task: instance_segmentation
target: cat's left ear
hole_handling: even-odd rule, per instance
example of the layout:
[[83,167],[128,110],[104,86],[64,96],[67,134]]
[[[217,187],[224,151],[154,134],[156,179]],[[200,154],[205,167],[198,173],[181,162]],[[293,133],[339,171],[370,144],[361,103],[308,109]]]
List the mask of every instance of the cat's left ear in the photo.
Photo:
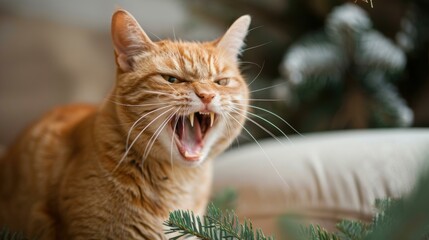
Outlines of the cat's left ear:
[[134,57],[154,47],[154,44],[146,34],[132,15],[128,12],[122,9],[118,9],[112,16],[111,30],[112,38],[114,46],[116,58],[116,62],[118,66],[122,71],[126,72],[132,70],[132,66],[134,62]]
[[238,57],[241,53],[242,49],[244,45],[244,40],[248,32],[248,29],[252,18],[248,15],[244,15],[237,19],[231,26],[223,36],[218,40],[216,42],[217,47],[236,60],[238,60]]

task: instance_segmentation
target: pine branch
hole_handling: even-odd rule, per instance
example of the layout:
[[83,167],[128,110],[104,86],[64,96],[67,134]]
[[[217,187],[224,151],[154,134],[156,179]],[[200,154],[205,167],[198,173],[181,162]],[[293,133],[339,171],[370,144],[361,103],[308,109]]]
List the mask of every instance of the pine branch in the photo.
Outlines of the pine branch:
[[[238,218],[234,213],[230,211],[226,211],[226,215],[222,217],[222,212],[217,208],[213,205],[208,206],[208,212],[207,219],[217,227],[221,229],[222,229],[233,237],[240,239],[240,233],[239,235],[240,230],[239,228],[240,224]],[[245,227],[248,232],[247,222],[245,222]]]
[[[361,35],[356,39],[358,42],[359,51],[356,51],[355,55],[356,60],[356,64],[367,71],[380,71],[386,74],[397,73],[401,73],[405,69],[406,61],[406,57],[404,52],[390,40],[382,35],[382,34],[374,30],[368,30],[366,33]],[[396,80],[394,77],[390,80]]]
[[342,221],[336,225],[337,229],[341,232],[337,235],[340,236],[342,240],[343,239],[358,240],[364,239],[365,235],[366,237],[370,231],[371,227],[371,226],[365,223],[358,221],[354,221],[344,220]]
[[11,232],[5,227],[4,227],[0,229],[0,240],[27,240],[26,236],[25,238],[22,232]]
[[279,227],[282,231],[283,237],[288,239],[303,240],[350,240],[347,238],[342,238],[335,233],[331,233],[322,227],[318,225],[312,225],[306,226],[305,221],[301,216],[297,215],[286,215],[280,218]]
[[390,83],[383,80],[385,78],[382,76],[377,76],[374,74],[367,77],[373,81],[368,81],[366,87],[370,90],[374,90],[374,94],[372,96],[373,103],[370,107],[372,114],[372,120],[376,125],[386,127],[398,126],[399,127],[406,127],[411,125],[414,119],[414,115],[412,111],[406,104],[404,100],[400,97],[398,92],[395,86]]
[[[361,0],[366,3],[371,3],[370,4],[372,9],[373,7],[374,9],[373,2],[372,0],[371,0],[368,2],[368,0]],[[355,0],[355,4],[357,1],[358,0]]]
[[330,233],[326,230],[318,225],[314,226],[315,225],[311,225],[307,228],[302,228],[302,233],[303,238],[300,239],[305,240],[343,240],[336,235],[337,234],[331,233]]
[[203,222],[199,216],[195,216],[193,212],[180,210],[171,212],[168,220],[163,224],[170,228],[164,232],[167,234],[178,234],[171,238],[169,238],[174,240],[183,237],[195,236],[203,240],[234,239],[241,240],[275,240],[271,237],[266,237],[260,229],[254,231],[251,221],[246,221],[241,225],[238,218],[233,211],[227,211],[224,213],[212,204],[209,205],[207,215],[203,216]]
[[212,236],[212,231],[210,231],[210,226],[206,225],[203,229],[203,224],[201,224],[201,220],[198,216],[196,217],[192,212],[188,211],[174,211],[170,213],[169,220],[164,223],[164,225],[168,226],[170,229],[164,232],[167,234],[178,233],[178,235],[169,239],[173,240],[177,239],[183,236],[195,236],[203,240],[217,239]]
[[393,240],[400,240],[404,239],[415,240],[427,239],[429,232],[429,211],[427,211],[427,205],[429,201],[429,193],[426,188],[429,184],[429,172],[424,172],[417,185],[411,194],[405,198],[397,200],[384,200],[387,202],[378,202],[377,207],[385,210],[377,214],[373,221],[374,229],[365,239],[370,240],[386,239]]

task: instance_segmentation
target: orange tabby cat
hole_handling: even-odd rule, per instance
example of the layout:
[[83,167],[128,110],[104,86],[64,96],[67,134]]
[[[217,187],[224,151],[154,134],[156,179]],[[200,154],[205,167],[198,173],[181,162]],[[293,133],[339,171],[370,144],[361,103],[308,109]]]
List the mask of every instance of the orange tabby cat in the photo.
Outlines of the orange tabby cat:
[[29,236],[46,239],[165,239],[162,222],[167,219],[169,211],[177,209],[189,209],[203,214],[210,192],[212,160],[225,149],[239,133],[247,110],[248,92],[247,86],[239,71],[238,58],[250,21],[250,16],[240,17],[220,39],[211,42],[151,41],[131,15],[122,9],[114,13],[112,20],[112,32],[117,68],[117,82],[108,100],[99,107],[84,105],[74,105],[58,108],[49,113],[25,132],[0,161],[0,227],[4,225],[13,231],[20,230]]

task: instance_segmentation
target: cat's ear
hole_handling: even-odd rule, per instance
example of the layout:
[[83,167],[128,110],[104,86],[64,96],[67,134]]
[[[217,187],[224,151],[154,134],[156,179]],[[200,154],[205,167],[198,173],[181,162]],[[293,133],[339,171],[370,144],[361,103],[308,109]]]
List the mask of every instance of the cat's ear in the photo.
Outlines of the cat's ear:
[[134,62],[134,57],[142,52],[147,51],[155,45],[146,34],[132,15],[123,9],[118,9],[120,10],[116,10],[112,17],[111,30],[112,37],[115,51],[116,58],[116,62],[118,66],[122,71],[126,72],[132,70],[132,66]]
[[244,15],[237,19],[231,26],[223,36],[218,40],[216,42],[217,47],[219,48],[231,57],[237,60],[239,55],[241,54],[242,49],[244,45],[244,40],[248,32],[248,29],[252,18],[248,15]]

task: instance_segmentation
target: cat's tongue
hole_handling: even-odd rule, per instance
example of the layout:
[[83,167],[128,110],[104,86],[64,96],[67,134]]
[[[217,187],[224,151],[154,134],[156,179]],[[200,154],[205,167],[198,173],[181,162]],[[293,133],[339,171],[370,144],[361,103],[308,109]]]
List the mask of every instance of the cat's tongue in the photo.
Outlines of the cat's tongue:
[[180,122],[179,121],[177,125],[178,131],[177,130],[180,143],[179,150],[183,156],[187,160],[194,161],[199,160],[201,154],[201,150],[203,146],[202,141],[202,136],[201,127],[199,121],[194,121],[194,126],[191,126],[189,119],[182,117]]

